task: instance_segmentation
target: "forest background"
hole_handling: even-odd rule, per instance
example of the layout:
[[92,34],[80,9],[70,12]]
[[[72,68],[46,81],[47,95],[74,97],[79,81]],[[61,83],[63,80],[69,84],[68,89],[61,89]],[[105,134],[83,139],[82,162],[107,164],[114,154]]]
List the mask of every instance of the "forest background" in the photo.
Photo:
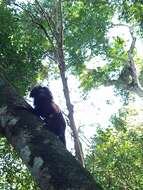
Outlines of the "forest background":
[[[142,167],[143,159],[143,132],[142,127],[143,119],[142,115],[143,79],[143,59],[142,50],[143,20],[142,14],[143,10],[143,5],[142,1],[113,1],[77,0],[67,1],[53,0],[49,1],[39,0],[23,2],[10,0],[8,1],[0,0],[0,69],[16,88],[21,96],[27,97],[30,89],[35,85],[39,83],[48,84],[54,95],[56,101],[64,111],[67,122],[67,136],[68,148],[76,157],[93,175],[96,181],[105,189],[114,189],[118,190],[123,189],[135,190],[143,188],[143,171]],[[10,147],[5,138],[0,138],[0,189],[16,189],[20,190],[29,189],[39,189],[11,146]],[[27,101],[31,103],[29,99]]]

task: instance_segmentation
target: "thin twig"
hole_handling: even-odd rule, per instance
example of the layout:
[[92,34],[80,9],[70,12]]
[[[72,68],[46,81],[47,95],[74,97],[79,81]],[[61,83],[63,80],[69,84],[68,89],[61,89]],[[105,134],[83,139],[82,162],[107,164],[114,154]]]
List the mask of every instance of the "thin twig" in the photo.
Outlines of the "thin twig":
[[52,34],[53,34],[54,37],[57,42],[58,40],[57,35],[56,28],[55,24],[52,18],[48,13],[49,12],[45,12],[44,8],[42,7],[38,0],[35,0],[35,2],[37,6],[36,6],[39,12],[46,20],[48,24]]
[[39,27],[44,33],[46,37],[47,37],[53,48],[54,50],[55,48],[55,44],[54,46],[53,42],[46,29],[43,25],[43,24],[37,21],[36,22],[37,18],[37,17],[33,15],[35,14],[30,13],[32,12],[28,10],[19,5],[20,4],[14,3],[14,5],[20,8],[27,13],[29,17],[30,17],[32,22],[38,26],[39,26]]

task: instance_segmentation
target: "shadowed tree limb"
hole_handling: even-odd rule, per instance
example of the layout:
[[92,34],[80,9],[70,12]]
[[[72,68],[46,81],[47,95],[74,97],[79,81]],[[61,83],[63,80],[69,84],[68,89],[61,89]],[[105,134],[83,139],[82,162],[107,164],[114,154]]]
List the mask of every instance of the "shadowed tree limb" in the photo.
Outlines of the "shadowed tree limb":
[[0,76],[0,132],[6,137],[8,141],[15,149],[38,183],[42,190],[98,190],[103,189],[97,185],[94,181],[92,177],[75,159],[65,148],[59,140],[43,126],[43,123],[35,116],[23,109],[19,110],[17,106],[27,107],[28,105],[17,93],[15,90],[5,78],[1,73]]

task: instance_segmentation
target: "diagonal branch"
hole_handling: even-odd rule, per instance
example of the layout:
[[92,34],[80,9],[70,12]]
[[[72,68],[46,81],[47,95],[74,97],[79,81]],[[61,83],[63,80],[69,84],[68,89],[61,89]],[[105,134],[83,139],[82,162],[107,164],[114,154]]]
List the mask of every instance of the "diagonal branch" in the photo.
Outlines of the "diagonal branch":
[[128,51],[128,55],[129,63],[130,74],[132,78],[132,81],[130,85],[129,86],[129,90],[130,90],[137,94],[141,97],[143,97],[143,89],[141,85],[140,84],[139,79],[138,81],[137,71],[133,56],[133,52],[135,48],[136,38],[134,35],[134,33],[132,27],[129,27],[129,31],[132,38],[132,41],[130,47]]
[[130,47],[128,51],[128,56],[130,68],[130,72],[132,79],[132,83],[134,84],[138,84],[137,70],[136,69],[133,57],[133,52],[135,48],[136,38],[134,35],[133,31],[131,27],[129,27],[130,34],[132,38],[132,41]]
[[133,56],[133,52],[135,48],[136,38],[134,35],[132,28],[130,27],[129,29],[131,37],[132,37],[132,40],[131,45],[128,51],[128,55],[130,67],[129,66],[130,70],[130,74],[132,78],[132,82],[129,86],[130,89],[128,90],[131,90],[137,94],[141,97],[143,97],[143,89],[141,85],[140,84],[139,79],[138,81],[137,71]]

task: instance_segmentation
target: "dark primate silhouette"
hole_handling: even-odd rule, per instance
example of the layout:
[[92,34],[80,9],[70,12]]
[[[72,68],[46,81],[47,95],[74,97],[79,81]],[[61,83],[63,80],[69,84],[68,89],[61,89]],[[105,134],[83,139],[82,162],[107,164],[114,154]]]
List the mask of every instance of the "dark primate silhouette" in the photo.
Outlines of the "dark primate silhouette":
[[52,94],[48,87],[37,86],[33,88],[30,94],[30,98],[31,96],[34,100],[34,108],[32,112],[39,117],[43,119],[46,125],[47,129],[55,134],[63,143],[66,147],[65,134],[66,124],[62,114],[61,111],[58,106],[54,103]]

